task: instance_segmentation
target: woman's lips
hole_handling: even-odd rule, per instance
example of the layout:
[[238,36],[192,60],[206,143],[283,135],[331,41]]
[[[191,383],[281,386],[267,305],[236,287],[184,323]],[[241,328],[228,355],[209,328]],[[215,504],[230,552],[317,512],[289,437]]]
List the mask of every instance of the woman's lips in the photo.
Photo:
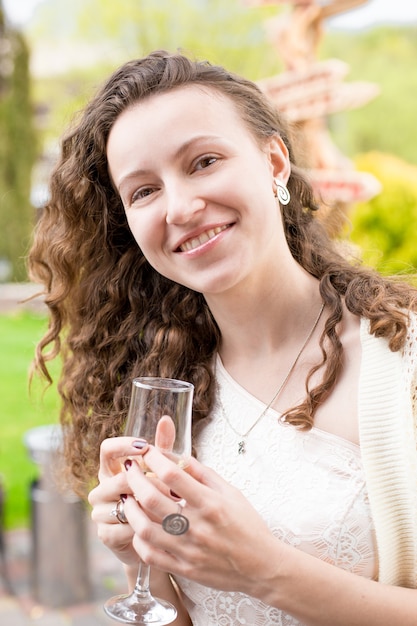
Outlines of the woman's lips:
[[198,247],[213,238],[221,232],[227,229],[230,225],[224,225],[212,228],[211,228],[197,236],[189,239],[184,242],[178,247],[181,252],[188,252]]

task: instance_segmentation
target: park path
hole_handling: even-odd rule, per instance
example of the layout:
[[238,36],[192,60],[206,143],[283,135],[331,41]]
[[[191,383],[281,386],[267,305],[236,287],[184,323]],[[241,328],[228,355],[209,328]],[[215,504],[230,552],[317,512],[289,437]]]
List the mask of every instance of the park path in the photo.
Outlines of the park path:
[[23,528],[5,532],[6,556],[7,570],[13,593],[8,590],[4,580],[0,577],[0,626],[109,626],[115,622],[106,616],[102,607],[104,601],[115,594],[126,592],[126,584],[122,566],[111,553],[97,538],[95,525],[91,522],[88,529],[89,568],[92,591],[91,602],[59,608],[53,608],[37,603],[33,597],[31,590],[31,535],[29,530]]
[[28,299],[41,291],[40,286],[32,283],[0,283],[0,313],[13,313],[22,310],[29,310],[40,313],[46,311],[46,309],[41,297],[30,301]]

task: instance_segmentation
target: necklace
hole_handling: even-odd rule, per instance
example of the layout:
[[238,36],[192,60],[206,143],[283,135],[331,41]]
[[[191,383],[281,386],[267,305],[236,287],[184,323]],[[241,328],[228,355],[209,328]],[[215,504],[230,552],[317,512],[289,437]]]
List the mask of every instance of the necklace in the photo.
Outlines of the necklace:
[[325,306],[325,304],[323,303],[311,329],[308,334],[299,351],[287,374],[272,398],[261,414],[257,417],[255,421],[245,433],[238,432],[231,423],[228,418],[221,399],[219,391],[218,392],[218,403],[223,417],[229,427],[239,438],[237,452],[241,455],[246,453],[246,439],[251,432],[263,418],[279,396],[283,390],[287,383],[299,360],[299,359],[317,327]]

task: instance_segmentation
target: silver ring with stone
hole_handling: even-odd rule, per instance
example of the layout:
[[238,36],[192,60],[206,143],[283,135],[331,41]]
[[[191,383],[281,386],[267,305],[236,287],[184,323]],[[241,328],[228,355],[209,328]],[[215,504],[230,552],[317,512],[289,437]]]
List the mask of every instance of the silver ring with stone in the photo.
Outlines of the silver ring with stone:
[[124,506],[123,502],[120,498],[119,500],[116,504],[115,508],[111,511],[110,515],[118,520],[119,523],[124,524],[128,523],[124,510]]

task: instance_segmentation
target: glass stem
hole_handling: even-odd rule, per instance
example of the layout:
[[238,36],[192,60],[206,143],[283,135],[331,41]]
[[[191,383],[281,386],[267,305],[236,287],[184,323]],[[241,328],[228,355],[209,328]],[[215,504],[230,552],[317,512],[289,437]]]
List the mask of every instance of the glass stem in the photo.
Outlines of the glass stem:
[[140,595],[145,596],[150,594],[150,590],[149,586],[150,580],[150,566],[147,565],[140,561],[137,579],[135,587],[135,593]]

